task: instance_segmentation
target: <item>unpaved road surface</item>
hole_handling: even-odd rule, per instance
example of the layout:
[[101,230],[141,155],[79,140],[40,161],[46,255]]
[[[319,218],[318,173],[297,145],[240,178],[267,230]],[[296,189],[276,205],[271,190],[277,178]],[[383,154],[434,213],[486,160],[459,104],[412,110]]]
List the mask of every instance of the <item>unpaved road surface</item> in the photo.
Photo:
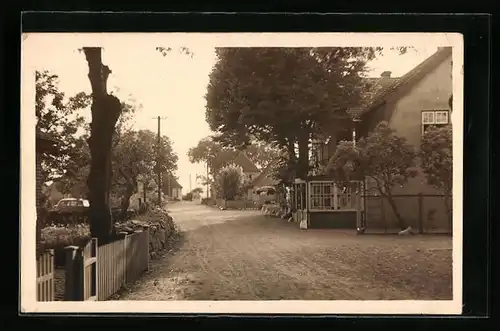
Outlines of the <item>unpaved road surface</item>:
[[298,225],[281,219],[261,216],[258,211],[221,211],[217,209],[188,202],[181,202],[172,205],[169,210],[184,234],[177,248],[160,259],[153,261],[150,269],[139,282],[120,295],[119,300],[392,300],[415,300],[452,299],[452,269],[451,238],[444,236],[416,236],[410,237],[371,235],[357,236],[354,232],[335,230],[299,230]]

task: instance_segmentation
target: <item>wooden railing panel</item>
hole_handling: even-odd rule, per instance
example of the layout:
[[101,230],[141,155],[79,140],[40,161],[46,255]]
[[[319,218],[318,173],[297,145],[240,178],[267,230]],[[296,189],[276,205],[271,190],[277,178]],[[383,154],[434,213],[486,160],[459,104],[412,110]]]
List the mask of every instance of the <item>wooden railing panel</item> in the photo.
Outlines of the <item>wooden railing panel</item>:
[[98,263],[99,267],[98,272],[99,280],[98,278],[99,285],[98,300],[106,300],[120,289],[125,284],[126,261],[125,240],[122,239],[103,246],[99,247],[98,252]]
[[97,301],[98,285],[97,276],[98,272],[97,251],[97,238],[92,238],[90,242],[83,248],[82,254],[83,266],[82,270],[83,274],[83,301]]
[[144,230],[128,235],[123,234],[124,238],[99,247],[95,238],[84,247],[80,248],[68,246],[67,251],[66,280],[66,286],[65,300],[79,301],[84,300],[106,300],[118,291],[126,283],[130,283],[136,281],[149,266],[149,230],[146,226]]
[[126,282],[128,283],[133,282],[138,279],[143,272],[148,269],[149,261],[149,231],[147,228],[143,231],[137,231],[133,234],[126,237],[127,260],[127,265]]
[[36,296],[37,301],[54,301],[55,296],[54,277],[54,250],[48,250],[39,256],[37,260],[37,269],[36,273],[37,277],[37,289]]

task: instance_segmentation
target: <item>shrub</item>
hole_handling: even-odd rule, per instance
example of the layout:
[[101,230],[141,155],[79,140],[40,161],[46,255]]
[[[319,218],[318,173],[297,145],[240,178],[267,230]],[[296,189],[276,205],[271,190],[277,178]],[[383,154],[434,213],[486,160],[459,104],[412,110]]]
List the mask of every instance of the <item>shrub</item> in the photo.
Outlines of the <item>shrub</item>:
[[216,189],[218,197],[220,197],[226,200],[233,200],[237,197],[241,190],[242,184],[242,179],[240,171],[235,167],[231,167],[229,166],[222,169],[216,177],[215,184]]
[[58,266],[63,266],[65,261],[64,248],[69,245],[82,246],[90,240],[90,229],[87,224],[61,225],[52,224],[52,225],[46,227],[41,230],[41,247],[44,249],[53,249],[55,253],[55,264]]

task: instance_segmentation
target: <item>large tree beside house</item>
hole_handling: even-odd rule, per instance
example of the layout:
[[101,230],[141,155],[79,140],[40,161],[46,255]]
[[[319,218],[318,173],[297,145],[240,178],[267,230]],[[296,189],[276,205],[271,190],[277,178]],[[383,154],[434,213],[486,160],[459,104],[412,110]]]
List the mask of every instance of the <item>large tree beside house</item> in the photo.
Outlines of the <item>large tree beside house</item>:
[[261,169],[264,169],[273,164],[279,159],[282,154],[282,150],[279,148],[267,142],[260,142],[253,142],[248,146],[246,146],[244,150],[245,154],[249,157],[251,161]]
[[[417,153],[414,147],[407,142],[405,138],[397,135],[394,130],[390,128],[387,122],[380,122],[376,127],[366,138],[362,138],[355,144],[351,142],[340,142],[335,154],[332,157],[325,171],[334,171],[339,180],[351,179],[349,177],[356,172],[358,176],[364,176],[373,183],[376,190],[389,204],[392,209],[401,229],[405,229],[407,225],[400,212],[393,196],[393,191],[396,186],[403,186],[407,183],[409,179],[417,175],[417,166],[416,159]],[[339,172],[345,177],[338,177]]]
[[362,75],[366,69],[367,62],[375,57],[378,49],[372,48],[348,47],[336,48],[220,48],[216,49],[217,61],[211,73],[206,97],[207,101],[206,117],[211,129],[219,133],[217,140],[225,145],[241,149],[255,139],[274,143],[280,148],[287,150],[289,167],[294,169],[296,177],[306,177],[309,169],[309,142],[324,131],[323,124],[328,123],[330,132],[334,122],[339,129],[349,125],[350,119],[345,110],[358,103],[363,89]]
[[420,166],[426,177],[428,183],[441,191],[444,195],[445,206],[450,225],[452,224],[452,210],[451,201],[453,182],[452,134],[452,129],[451,125],[440,127],[429,127],[424,134],[420,149]]

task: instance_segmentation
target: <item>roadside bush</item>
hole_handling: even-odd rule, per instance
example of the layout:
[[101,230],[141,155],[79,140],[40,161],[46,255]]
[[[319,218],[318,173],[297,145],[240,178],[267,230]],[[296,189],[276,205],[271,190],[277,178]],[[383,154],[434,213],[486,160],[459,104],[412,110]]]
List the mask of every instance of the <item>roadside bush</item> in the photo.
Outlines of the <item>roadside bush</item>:
[[65,255],[64,248],[69,245],[82,246],[90,240],[90,229],[88,225],[83,223],[79,223],[81,224],[67,225],[53,224],[42,229],[41,232],[41,245],[42,249],[53,249],[55,254],[55,262],[56,266],[63,266],[65,261]]
[[188,193],[182,197],[183,200],[188,201],[192,201],[193,199],[193,194],[190,192]]

